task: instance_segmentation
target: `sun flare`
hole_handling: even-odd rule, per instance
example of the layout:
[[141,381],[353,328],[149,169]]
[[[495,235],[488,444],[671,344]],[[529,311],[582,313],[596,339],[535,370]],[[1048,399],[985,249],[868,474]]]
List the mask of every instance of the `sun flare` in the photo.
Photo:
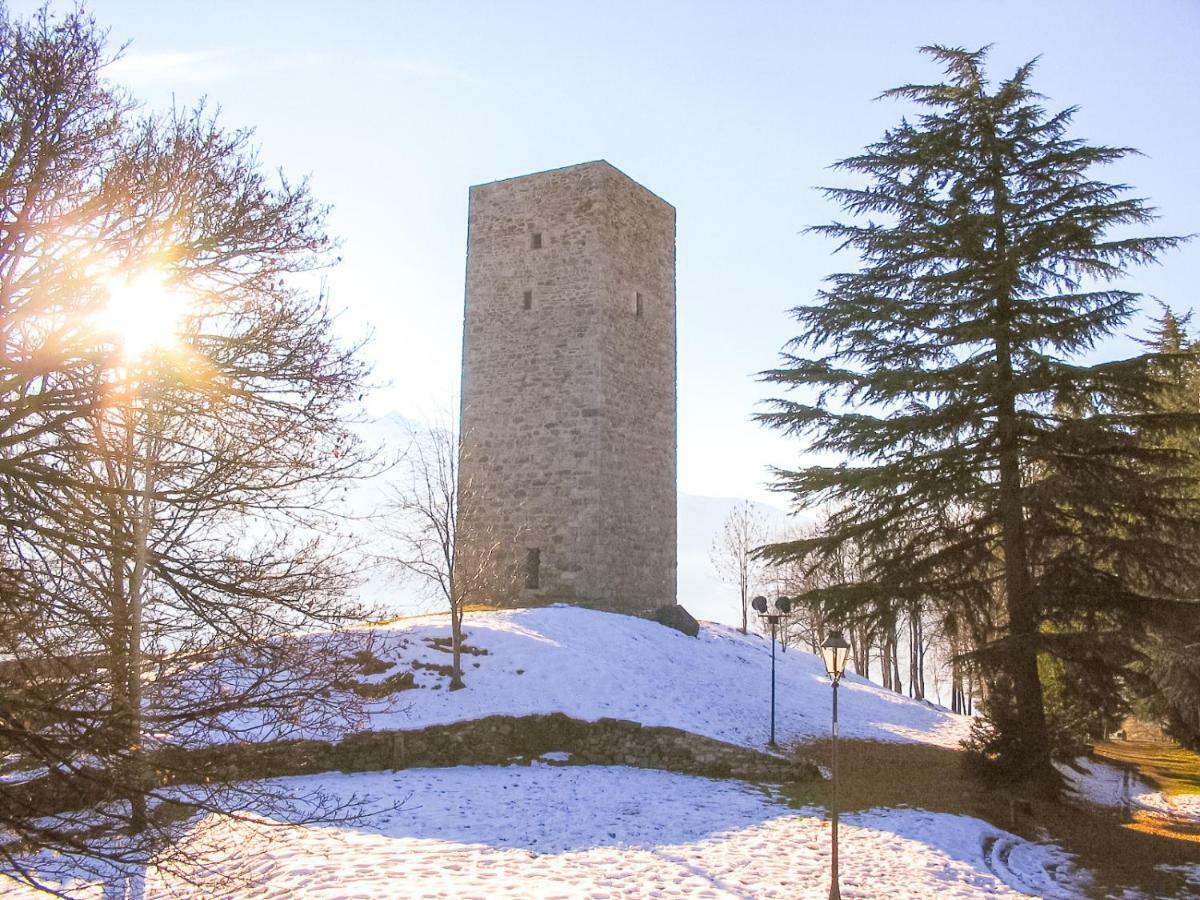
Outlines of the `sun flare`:
[[128,358],[136,358],[156,349],[167,349],[177,344],[182,321],[188,309],[188,299],[182,291],[167,283],[165,274],[157,270],[148,270],[129,278],[115,277],[108,282],[109,301],[99,318],[99,325],[102,330],[113,335]]

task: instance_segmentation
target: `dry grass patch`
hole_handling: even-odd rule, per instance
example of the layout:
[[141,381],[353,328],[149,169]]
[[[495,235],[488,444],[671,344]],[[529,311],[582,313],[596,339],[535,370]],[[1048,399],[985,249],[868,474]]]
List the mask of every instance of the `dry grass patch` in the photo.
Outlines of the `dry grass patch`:
[[[1135,823],[1122,823],[1117,812],[1066,802],[1030,801],[1003,791],[988,790],[964,773],[960,751],[922,745],[844,740],[839,745],[839,807],[846,812],[881,807],[914,807],[939,812],[973,816],[1032,840],[1051,840],[1078,857],[1079,864],[1096,874],[1095,897],[1121,894],[1121,888],[1136,887],[1156,897],[1187,896],[1187,888],[1180,874],[1156,870],[1155,866],[1200,864],[1200,845],[1178,834],[1151,831]],[[806,786],[790,797],[796,804],[817,803],[828,805],[831,793],[829,785]],[[825,741],[793,748],[802,755],[829,767],[831,763],[830,743]]]
[[1168,794],[1200,794],[1200,754],[1183,748],[1176,744],[1133,741],[1110,741],[1097,744],[1093,750],[1097,757],[1118,765],[1134,767],[1143,779]]
[[[1169,795],[1200,794],[1200,755],[1173,743],[1138,741],[1107,741],[1094,746],[1094,755],[1099,759],[1117,766],[1134,770],[1141,780]],[[1200,823],[1171,820],[1145,811],[1137,811],[1129,827],[1141,832],[1188,841],[1200,845]]]
[[[436,615],[442,615],[449,616],[449,610],[442,605],[427,611],[397,615],[377,620],[370,620],[358,623],[356,627],[367,628],[383,627],[410,620],[425,618]],[[500,611],[505,608],[489,603],[466,603],[463,608],[464,614],[477,613],[483,613]]]

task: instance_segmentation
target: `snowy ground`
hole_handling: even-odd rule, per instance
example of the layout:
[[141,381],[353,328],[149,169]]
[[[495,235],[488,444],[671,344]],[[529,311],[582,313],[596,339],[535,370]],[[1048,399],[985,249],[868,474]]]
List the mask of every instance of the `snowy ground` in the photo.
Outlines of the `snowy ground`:
[[[133,876],[132,896],[375,897],[825,897],[828,891],[829,823],[819,811],[789,808],[765,790],[743,784],[641,769],[536,765],[532,767],[472,767],[280,779],[300,793],[317,786],[338,797],[370,795],[376,812],[353,824],[336,827],[267,826],[209,818],[194,825],[185,840],[231,882],[193,885],[154,869]],[[841,831],[842,894],[846,897],[1074,897],[1083,891],[1087,880],[1055,846],[1031,843],[972,818],[892,808],[843,817]],[[80,897],[122,896],[119,878],[104,885],[75,880],[65,860],[55,884]],[[55,878],[52,860],[41,860],[43,874]]]
[[[720,625],[704,623],[697,639],[644,619],[566,606],[544,608],[466,615],[468,644],[487,653],[463,656],[467,689],[449,693],[445,676],[423,666],[448,664],[449,654],[431,643],[450,634],[446,615],[418,617],[375,629],[375,655],[393,666],[362,681],[382,680],[408,668],[415,672],[417,688],[394,694],[388,702],[375,704],[356,729],[411,729],[498,714],[519,715],[560,711],[581,719],[624,718],[650,725],[671,726],[739,745],[762,748],[769,735],[770,641]],[[927,703],[910,700],[855,676],[847,674],[840,691],[840,729],[846,737],[955,746],[967,733],[970,720]],[[777,655],[777,734],[780,741],[823,739],[830,731],[831,689],[820,658],[794,649]]]
[[1154,789],[1138,778],[1119,767],[1080,756],[1074,763],[1074,767],[1062,765],[1058,766],[1074,792],[1083,799],[1099,805],[1114,807],[1128,806],[1131,811],[1143,811],[1179,821],[1200,824],[1200,794],[1171,795]]

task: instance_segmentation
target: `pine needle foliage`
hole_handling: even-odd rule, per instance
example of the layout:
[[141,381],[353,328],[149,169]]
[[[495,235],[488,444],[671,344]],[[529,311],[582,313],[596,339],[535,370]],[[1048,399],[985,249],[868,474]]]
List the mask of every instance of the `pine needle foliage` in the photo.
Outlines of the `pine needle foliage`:
[[[1192,600],[1168,610],[1152,624],[1146,639],[1139,648],[1140,658],[1129,680],[1131,692],[1138,700],[1138,714],[1163,722],[1169,735],[1191,750],[1200,749],[1200,580],[1196,580],[1194,569],[1180,570],[1179,594]],[[1165,354],[1179,364],[1161,368],[1164,385],[1162,401],[1166,408],[1200,414],[1200,341],[1188,339],[1189,315],[1177,316],[1170,308],[1164,308],[1146,345]],[[1173,437],[1175,445],[1183,447],[1200,447],[1200,431]],[[1200,558],[1200,544],[1196,544],[1193,555]],[[1199,462],[1194,474],[1200,479]],[[1193,581],[1181,581],[1190,575]]]
[[[776,486],[802,506],[832,509],[824,532],[764,549],[768,559],[819,563],[853,540],[871,561],[860,580],[824,590],[819,599],[832,615],[851,620],[865,608],[925,597],[974,597],[976,603],[998,603],[1004,620],[1001,638],[988,647],[991,668],[1011,685],[1013,712],[998,726],[1023,731],[1005,743],[1028,757],[1018,766],[1050,793],[1055,786],[1037,657],[1053,643],[1044,626],[1051,617],[1073,632],[1090,613],[1129,609],[1170,585],[1195,533],[1195,493],[1188,488],[1182,449],[1141,439],[1150,423],[1159,438],[1194,424],[1194,418],[1161,408],[1155,366],[1170,353],[1085,365],[1079,358],[1130,326],[1141,297],[1116,283],[1133,267],[1148,265],[1187,238],[1130,235],[1155,220],[1155,211],[1126,185],[1094,180],[1092,171],[1136,152],[1130,148],[1094,145],[1068,135],[1075,107],[1051,113],[1031,86],[1036,59],[995,85],[985,72],[988,50],[930,45],[921,50],[945,70],[944,82],[900,86],[882,94],[917,109],[865,150],[834,165],[859,185],[823,189],[847,218],[809,229],[859,256],[859,267],[831,275],[813,303],[792,310],[802,332],[785,347],[780,366],[764,373],[765,380],[793,392],[758,417],[768,425],[807,440],[807,450],[842,462],[776,471]],[[1091,595],[1051,590],[1059,576]]]

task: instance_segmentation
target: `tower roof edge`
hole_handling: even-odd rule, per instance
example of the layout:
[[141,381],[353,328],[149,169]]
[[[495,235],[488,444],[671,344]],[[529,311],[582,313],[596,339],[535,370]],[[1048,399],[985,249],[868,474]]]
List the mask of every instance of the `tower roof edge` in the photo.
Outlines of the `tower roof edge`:
[[603,166],[610,169],[646,193],[673,210],[675,206],[633,178],[621,169],[605,159],[597,159],[559,167],[523,174],[470,185],[469,190],[473,191],[479,188],[535,177],[595,166]]

